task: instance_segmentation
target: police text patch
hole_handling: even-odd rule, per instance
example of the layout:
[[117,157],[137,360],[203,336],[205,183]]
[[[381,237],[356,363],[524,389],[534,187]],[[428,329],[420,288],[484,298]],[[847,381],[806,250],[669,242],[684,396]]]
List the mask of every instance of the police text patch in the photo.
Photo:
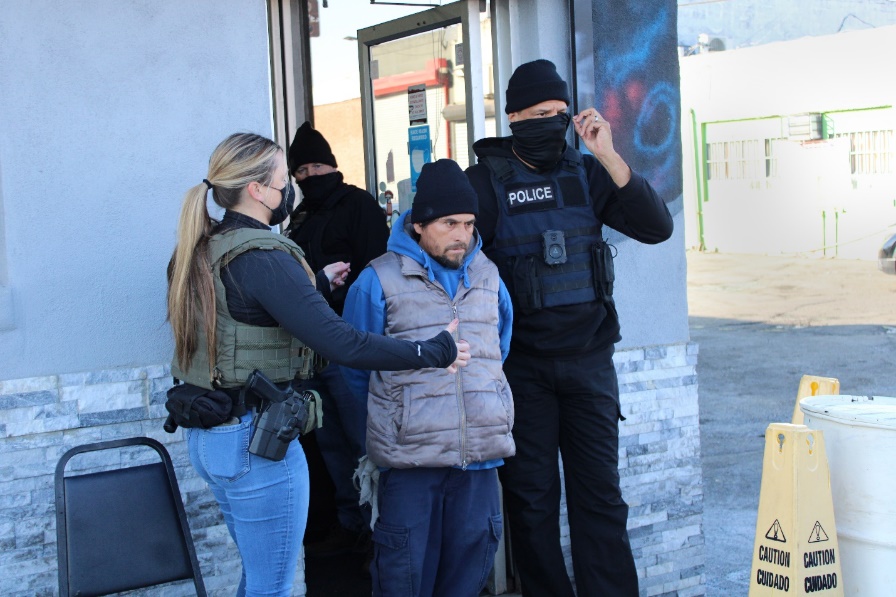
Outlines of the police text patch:
[[505,199],[510,213],[512,214],[553,209],[558,206],[557,195],[557,190],[551,181],[534,183],[526,183],[507,186]]

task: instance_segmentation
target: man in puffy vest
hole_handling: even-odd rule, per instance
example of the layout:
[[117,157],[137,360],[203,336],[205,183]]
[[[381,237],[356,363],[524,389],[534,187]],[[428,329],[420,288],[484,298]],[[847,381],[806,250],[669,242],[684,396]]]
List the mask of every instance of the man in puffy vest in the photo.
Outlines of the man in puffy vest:
[[366,398],[368,406],[367,449],[368,459],[379,468],[379,515],[373,531],[375,554],[371,569],[374,595],[402,595],[460,597],[477,597],[486,582],[503,529],[496,469],[513,453],[513,400],[501,366],[509,348],[512,313],[511,301],[494,265],[481,251],[481,242],[474,226],[478,212],[477,196],[457,163],[443,159],[423,166],[411,211],[403,213],[393,228],[386,254],[369,264],[349,292],[343,317],[356,328],[399,338],[418,337],[447,317],[459,318],[458,336],[469,343],[473,359],[462,372],[430,370],[381,373],[343,369],[350,387],[359,398]]
[[[560,481],[558,449],[562,455],[574,575],[578,595],[638,596],[637,575],[626,529],[628,508],[621,495],[618,468],[618,422],[621,418],[617,378],[612,359],[620,329],[612,294],[613,283],[612,248],[604,242],[601,231],[604,224],[638,241],[657,244],[671,237],[673,221],[666,207],[644,178],[632,171],[613,146],[610,126],[592,107],[570,118],[568,86],[550,61],[538,60],[519,66],[509,80],[505,103],[512,136],[478,140],[473,146],[479,162],[466,172],[479,197],[480,213],[477,222],[485,253],[496,263],[512,297],[515,315],[513,342],[504,369],[513,390],[517,416],[514,429],[517,453],[500,469],[513,552],[522,583],[523,596],[573,597],[574,593],[560,546]],[[566,144],[569,121],[592,155],[583,155]]]
[[[351,265],[345,284],[326,297],[334,311],[341,315],[347,290],[367,263],[385,252],[389,232],[384,213],[375,199],[364,189],[345,183],[329,144],[321,133],[306,121],[296,132],[287,154],[288,170],[302,192],[302,201],[291,215],[286,235],[301,247],[309,264],[315,272],[331,263],[345,262]],[[324,424],[314,435],[329,476],[333,482],[337,521],[323,538],[305,544],[306,555],[311,558],[341,555],[351,551],[364,552],[369,545],[369,517],[358,507],[359,494],[352,482],[352,474],[364,452],[364,436],[366,421],[364,404],[357,402],[347,389],[336,366],[329,366],[320,373],[323,389]],[[312,508],[330,497],[319,484],[312,487]],[[307,439],[302,442],[308,450],[313,450]]]

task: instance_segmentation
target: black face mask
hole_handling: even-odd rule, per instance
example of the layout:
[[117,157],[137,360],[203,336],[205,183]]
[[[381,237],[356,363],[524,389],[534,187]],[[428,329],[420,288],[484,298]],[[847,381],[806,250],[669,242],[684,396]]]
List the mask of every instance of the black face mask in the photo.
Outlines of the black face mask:
[[295,197],[295,192],[292,183],[288,183],[280,190],[281,196],[281,201],[276,209],[267,208],[271,211],[271,217],[269,225],[274,226],[281,223],[291,214],[294,207]]
[[337,171],[321,175],[309,176],[298,183],[303,195],[303,203],[309,210],[316,210],[326,201],[343,181],[343,174]]
[[525,120],[509,123],[512,134],[512,147],[517,156],[526,163],[538,169],[545,169],[554,166],[561,158],[566,148],[566,133],[571,117],[566,113],[560,113],[554,116],[543,118],[530,118]]

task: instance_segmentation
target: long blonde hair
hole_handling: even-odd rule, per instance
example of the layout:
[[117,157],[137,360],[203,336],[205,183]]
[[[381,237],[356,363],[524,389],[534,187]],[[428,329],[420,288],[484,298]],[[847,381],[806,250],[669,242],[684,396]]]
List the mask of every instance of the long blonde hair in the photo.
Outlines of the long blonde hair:
[[[206,205],[208,187],[204,181],[188,190],[184,198],[177,231],[177,244],[168,267],[168,292],[167,296],[168,316],[175,340],[175,359],[183,371],[189,369],[200,341],[200,330],[204,330],[210,368],[214,367],[216,352],[216,308],[214,284],[208,250],[208,242],[216,222],[210,217]],[[269,180],[277,165],[277,158],[282,150],[273,140],[251,133],[238,133],[229,136],[217,146],[211,156],[206,180],[212,185],[213,201],[224,209],[231,209],[239,203],[244,188],[253,181]]]

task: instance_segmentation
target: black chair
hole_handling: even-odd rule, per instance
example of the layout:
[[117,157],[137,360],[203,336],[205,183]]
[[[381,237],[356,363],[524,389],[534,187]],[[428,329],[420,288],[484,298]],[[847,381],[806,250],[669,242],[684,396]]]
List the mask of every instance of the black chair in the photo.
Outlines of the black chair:
[[[160,442],[145,436],[87,444],[70,449],[58,461],[55,476],[59,591],[60,597],[72,595],[104,595],[192,578],[197,595],[205,597],[206,593],[170,455]],[[158,452],[161,462],[77,475],[65,476],[66,463],[76,454],[121,448],[130,446],[147,446]]]

